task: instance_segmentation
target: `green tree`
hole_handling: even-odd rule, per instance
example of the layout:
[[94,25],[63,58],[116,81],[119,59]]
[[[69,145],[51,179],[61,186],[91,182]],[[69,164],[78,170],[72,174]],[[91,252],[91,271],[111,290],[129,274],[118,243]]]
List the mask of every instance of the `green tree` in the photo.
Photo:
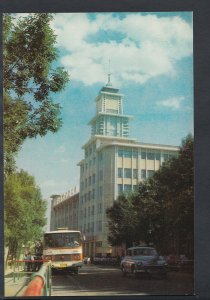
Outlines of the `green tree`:
[[7,176],[5,180],[4,194],[5,200],[5,245],[9,247],[9,252],[13,257],[17,257],[19,251],[22,245],[30,241],[31,242],[35,241],[40,238],[43,228],[46,224],[45,211],[46,213],[46,202],[42,198],[40,191],[35,182],[34,178],[26,172],[21,170],[20,172],[16,172]]
[[5,167],[7,173],[11,172],[14,168],[14,155],[19,149],[25,139],[36,137],[37,135],[44,136],[48,131],[55,132],[61,127],[60,109],[60,105],[52,100],[50,95],[61,91],[65,86],[69,79],[68,73],[63,68],[59,67],[54,68],[53,65],[59,55],[55,46],[56,42],[56,37],[50,26],[50,23],[53,17],[51,14],[43,13],[38,14],[30,14],[25,17],[20,17],[15,23],[12,16],[8,14],[4,14],[3,21],[3,78],[4,116],[4,137]]
[[[155,198],[157,202],[162,202],[162,213],[161,215],[165,222],[155,233],[160,236],[164,226],[168,237],[168,248],[177,253],[187,253],[193,257],[194,231],[194,172],[193,149],[193,139],[191,135],[189,135],[183,140],[178,157],[174,157],[161,167],[161,169],[157,172],[153,178],[154,185],[157,187]],[[161,239],[160,241],[157,243],[161,244]]]
[[108,217],[108,229],[109,227],[108,241],[113,245],[121,245],[122,243],[126,244],[127,247],[132,245],[135,240],[135,228],[137,220],[136,219],[136,213],[135,208],[133,204],[133,199],[131,195],[120,195],[111,208],[108,208],[106,212]]

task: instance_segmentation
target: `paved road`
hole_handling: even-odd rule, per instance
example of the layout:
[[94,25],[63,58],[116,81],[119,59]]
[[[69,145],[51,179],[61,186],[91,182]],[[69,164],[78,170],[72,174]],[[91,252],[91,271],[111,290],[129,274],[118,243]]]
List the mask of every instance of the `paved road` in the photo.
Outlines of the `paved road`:
[[160,279],[134,278],[133,276],[123,277],[119,268],[113,267],[106,267],[91,265],[84,265],[77,276],[61,272],[56,272],[52,278],[52,296],[95,296],[126,295],[193,295],[193,275],[188,273],[174,272],[170,272],[167,279],[161,280]]

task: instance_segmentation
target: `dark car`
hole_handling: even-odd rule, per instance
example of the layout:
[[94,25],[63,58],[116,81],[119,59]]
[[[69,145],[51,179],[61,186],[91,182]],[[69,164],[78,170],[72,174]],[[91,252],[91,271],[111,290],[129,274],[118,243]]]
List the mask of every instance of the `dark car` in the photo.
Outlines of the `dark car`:
[[167,269],[167,264],[165,260],[160,256],[158,254],[155,248],[151,247],[139,246],[135,246],[137,247],[132,247],[127,249],[127,253],[126,255],[122,260],[120,266],[124,276],[125,276],[129,273],[133,274],[137,276],[140,274],[146,274],[150,276],[157,275],[162,278],[166,278],[167,272],[166,267]]

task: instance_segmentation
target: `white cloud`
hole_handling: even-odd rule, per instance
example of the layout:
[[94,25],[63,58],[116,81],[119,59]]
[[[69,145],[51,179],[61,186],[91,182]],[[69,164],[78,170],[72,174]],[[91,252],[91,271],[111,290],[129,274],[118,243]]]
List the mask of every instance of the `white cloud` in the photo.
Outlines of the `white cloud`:
[[[192,28],[188,23],[179,17],[159,17],[154,14],[142,15],[138,13],[127,14],[125,18],[120,19],[109,13],[103,14],[97,14],[95,19],[90,19],[87,14],[81,13],[75,13],[71,14],[57,14],[52,24],[57,36],[58,46],[65,50],[65,55],[61,59],[61,63],[70,71],[71,79],[81,81],[86,85],[91,85],[98,82],[105,82],[108,66],[108,60],[111,59],[112,82],[119,85],[126,81],[133,81],[142,84],[151,78],[160,75],[172,75],[176,73],[175,63],[184,57],[192,55]],[[116,40],[102,40],[94,39],[95,34],[100,35],[100,30],[107,32],[107,37],[110,32],[116,35]],[[123,37],[120,42],[118,39],[119,33]]]
[[53,151],[56,153],[61,153],[59,154],[65,153],[66,149],[64,145],[61,145]]
[[159,101],[158,100],[157,105],[162,106],[168,107],[174,109],[179,109],[181,106],[182,101],[186,98],[182,96],[179,97],[173,97],[165,100]]

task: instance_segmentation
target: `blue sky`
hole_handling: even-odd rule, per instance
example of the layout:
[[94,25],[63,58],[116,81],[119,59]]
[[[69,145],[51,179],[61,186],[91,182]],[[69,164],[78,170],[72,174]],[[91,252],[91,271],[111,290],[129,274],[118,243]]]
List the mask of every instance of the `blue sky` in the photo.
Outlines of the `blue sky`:
[[83,157],[82,145],[90,138],[90,129],[87,123],[95,114],[95,99],[102,85],[106,84],[110,58],[111,81],[113,85],[119,88],[124,95],[124,113],[135,116],[130,125],[130,136],[142,142],[176,145],[180,145],[183,138],[189,133],[193,133],[193,47],[192,12],[174,12],[172,13],[101,13],[87,14],[83,13],[69,14],[56,14],[52,26],[57,36],[57,46],[59,50],[59,58],[56,63],[66,68],[70,75],[70,81],[64,92],[53,98],[63,106],[62,112],[63,126],[57,134],[48,133],[46,137],[26,140],[17,158],[17,166],[34,175],[45,199],[49,199],[50,195],[65,193],[73,187],[79,185],[79,168],[77,164]]

